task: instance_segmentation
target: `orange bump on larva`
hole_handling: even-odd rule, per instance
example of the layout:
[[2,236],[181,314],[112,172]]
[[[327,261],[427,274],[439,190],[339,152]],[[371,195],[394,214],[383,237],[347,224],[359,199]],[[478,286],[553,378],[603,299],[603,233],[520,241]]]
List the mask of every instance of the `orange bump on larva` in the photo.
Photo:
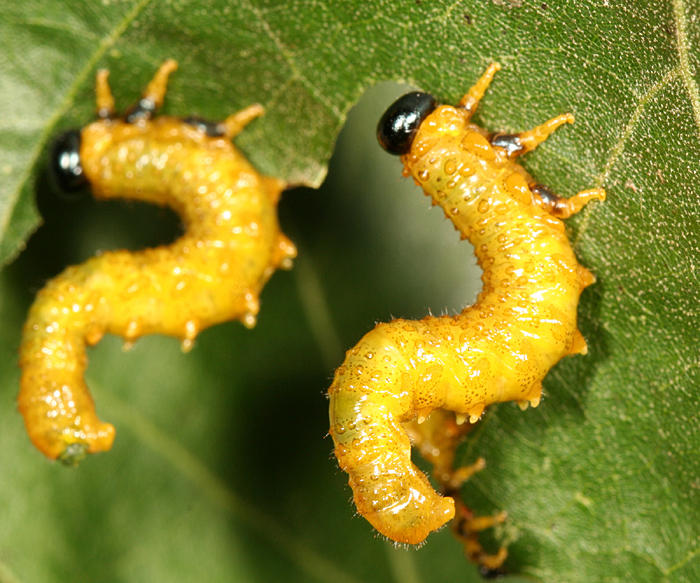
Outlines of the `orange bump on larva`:
[[251,328],[255,324],[260,290],[276,268],[289,268],[296,253],[294,245],[279,231],[276,206],[284,181],[260,175],[230,141],[264,109],[255,104],[216,124],[197,118],[153,117],[165,94],[168,75],[178,67],[174,60],[166,60],[149,83],[140,100],[122,118],[116,117],[106,69],[97,72],[97,121],[59,137],[51,159],[58,186],[71,190],[88,183],[96,199],[123,198],[136,199],[173,207],[182,217],[186,233],[172,244],[136,252],[121,251],[107,252],[68,269],[50,281],[39,293],[29,312],[20,348],[21,386],[18,401],[31,441],[47,456],[74,464],[86,454],[109,450],[114,438],[114,426],[99,420],[83,377],[87,365],[86,346],[96,344],[106,332],[124,337],[127,349],[139,336],[156,333],[180,337],[184,351],[190,349],[198,332],[213,324],[238,319]]
[[[578,264],[560,220],[575,214],[592,199],[605,200],[605,191],[599,187],[562,199],[534,181],[516,161],[516,157],[532,150],[562,124],[574,121],[570,114],[560,115],[533,130],[516,134],[489,134],[469,121],[500,65],[492,64],[456,107],[438,105],[430,95],[417,92],[403,96],[390,107],[378,125],[378,139],[387,152],[402,155],[403,169],[440,206],[464,238],[471,240],[483,271],[483,288],[476,303],[455,316],[429,317],[412,323],[400,319],[380,324],[362,338],[336,373],[330,389],[330,431],[340,467],[347,472],[357,510],[381,533],[395,541],[416,544],[455,516],[455,499],[437,494],[421,471],[411,463],[411,441],[404,425],[411,423],[411,436],[425,439],[423,422],[434,411],[447,412],[460,422],[476,422],[488,404],[513,400],[524,406],[540,404],[541,381],[553,365],[568,354],[585,353],[585,342],[577,329],[576,314],[580,291],[594,280],[590,273]],[[371,351],[385,356],[366,364],[362,377],[356,373],[358,360]],[[506,557],[503,552],[482,561],[495,566]]]

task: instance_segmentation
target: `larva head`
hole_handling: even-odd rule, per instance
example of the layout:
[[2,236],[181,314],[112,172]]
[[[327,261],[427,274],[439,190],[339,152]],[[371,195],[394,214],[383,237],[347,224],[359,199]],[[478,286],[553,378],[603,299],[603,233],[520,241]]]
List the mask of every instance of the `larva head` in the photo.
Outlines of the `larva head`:
[[377,137],[380,144],[387,152],[397,155],[406,154],[410,149],[414,138],[421,124],[425,119],[438,105],[433,95],[421,92],[411,92],[399,98],[388,108],[379,121],[377,128]]
[[58,137],[54,143],[51,154],[51,168],[53,176],[58,187],[65,192],[73,192],[78,190],[84,186],[87,182],[80,158],[81,134],[80,130],[70,130]]

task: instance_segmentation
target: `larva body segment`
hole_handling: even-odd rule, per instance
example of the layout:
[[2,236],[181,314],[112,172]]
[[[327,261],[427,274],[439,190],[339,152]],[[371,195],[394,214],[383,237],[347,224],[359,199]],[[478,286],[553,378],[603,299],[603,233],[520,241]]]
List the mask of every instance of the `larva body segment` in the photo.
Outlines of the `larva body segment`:
[[436,106],[432,97],[418,93],[400,98],[386,113],[378,129],[380,142],[389,152],[401,154],[405,176],[409,174],[473,246],[483,271],[483,288],[476,303],[455,316],[427,317],[417,322],[400,319],[378,325],[349,350],[330,387],[330,428],[339,465],[348,473],[357,509],[379,532],[396,541],[415,544],[455,516],[454,500],[435,492],[424,475],[410,461],[411,444],[403,423],[425,419],[435,409],[452,410],[460,421],[476,422],[488,404],[513,400],[524,406],[539,404],[543,376],[565,355],[586,352],[586,344],[576,326],[577,301],[583,288],[593,282],[593,276],[577,262],[560,219],[572,215],[592,199],[604,200],[603,189],[588,190],[568,199],[539,194],[538,186],[514,158],[533,149],[561,124],[573,121],[571,114],[561,115],[533,130],[512,136],[490,135],[468,121],[499,65],[493,64],[456,107]]
[[98,73],[98,115],[102,118],[79,131],[79,166],[70,166],[65,152],[57,152],[61,172],[86,178],[96,198],[130,198],[173,207],[182,217],[186,233],[172,244],[137,252],[109,251],[60,273],[39,292],[26,321],[20,348],[21,386],[18,401],[31,440],[46,456],[74,463],[81,455],[110,449],[115,429],[97,418],[83,375],[87,364],[86,347],[97,343],[106,332],[122,336],[129,344],[145,334],[164,334],[182,338],[183,349],[189,349],[199,331],[213,324],[238,319],[248,326],[254,326],[260,290],[277,267],[289,267],[296,252],[292,243],[280,233],[275,206],[285,183],[260,175],[230,141],[249,121],[263,112],[261,106],[252,106],[218,124],[193,123],[166,116],[150,119],[163,97],[168,74],[177,67],[174,61],[165,61],[139,102],[123,119],[115,119],[105,70]]

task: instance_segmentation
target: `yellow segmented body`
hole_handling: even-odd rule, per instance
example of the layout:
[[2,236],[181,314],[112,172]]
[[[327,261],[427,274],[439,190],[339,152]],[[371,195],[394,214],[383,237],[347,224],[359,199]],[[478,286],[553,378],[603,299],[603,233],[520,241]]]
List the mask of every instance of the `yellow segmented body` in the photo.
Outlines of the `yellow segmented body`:
[[[275,206],[285,183],[259,174],[229,140],[251,119],[263,112],[255,105],[221,122],[219,135],[211,136],[195,126],[172,117],[126,121],[111,118],[110,94],[105,96],[106,72],[98,74],[98,110],[104,118],[81,129],[80,160],[95,198],[130,198],[173,207],[183,219],[185,234],[170,245],[135,252],[121,251],[107,252],[62,272],[40,291],[27,317],[20,349],[21,385],[18,401],[32,442],[49,458],[63,457],[72,462],[84,452],[93,453],[110,449],[114,436],[113,426],[98,419],[83,377],[87,364],[86,347],[97,343],[105,333],[116,334],[131,342],[146,334],[165,334],[181,338],[187,350],[200,330],[217,323],[238,319],[248,326],[254,326],[259,292],[276,267],[289,267],[296,252],[292,243],[280,233]],[[167,74],[176,67],[173,61],[166,61],[145,94],[158,105],[164,92]]]
[[[602,188],[584,192],[554,206],[534,193],[534,182],[506,148],[491,145],[488,133],[468,121],[498,65],[493,65],[457,107],[439,106],[422,121],[408,152],[402,156],[404,170],[443,211],[463,237],[471,241],[483,272],[483,288],[476,303],[455,316],[427,317],[419,321],[399,319],[378,325],[352,348],[337,371],[330,389],[330,429],[340,467],[348,473],[357,509],[381,533],[396,541],[416,544],[454,516],[454,499],[437,494],[424,474],[410,462],[411,444],[403,423],[426,418],[436,408],[455,412],[459,420],[477,421],[488,404],[511,400],[536,406],[540,401],[542,379],[564,355],[586,352],[586,345],[575,324],[580,291],[595,280],[590,273],[578,264],[559,216],[570,216],[590,200],[605,198]],[[520,153],[531,150],[560,124],[573,121],[573,117],[565,114],[530,132],[519,134]]]

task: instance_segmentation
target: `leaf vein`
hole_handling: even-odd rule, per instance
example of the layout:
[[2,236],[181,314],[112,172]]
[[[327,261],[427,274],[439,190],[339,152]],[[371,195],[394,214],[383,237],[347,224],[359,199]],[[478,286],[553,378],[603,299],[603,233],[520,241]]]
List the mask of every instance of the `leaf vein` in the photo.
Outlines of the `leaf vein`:
[[[607,156],[607,160],[602,170],[595,179],[594,185],[598,186],[602,186],[609,178],[613,168],[624,151],[626,146],[642,116],[647,104],[650,103],[659,92],[679,76],[679,67],[675,67],[667,72],[664,76],[650,87],[640,98],[620,136],[610,150]],[[583,210],[583,217],[575,236],[571,242],[576,249],[585,232],[589,221],[590,213],[587,208]]]
[[248,9],[253,13],[260,23],[268,37],[273,43],[288,66],[291,72],[291,80],[298,80],[316,100],[324,106],[335,116],[337,120],[342,120],[343,116],[340,110],[324,95],[318,91],[298,66],[296,62],[294,53],[286,47],[277,33],[273,30],[261,9],[256,6],[253,2],[247,0]]
[[665,573],[663,574],[670,575],[677,570],[683,567],[695,558],[700,553],[700,549],[696,548],[687,554],[687,556],[682,559],[677,563],[671,566],[663,572]]
[[5,233],[24,184],[29,180],[30,175],[38,160],[57,122],[68,110],[73,103],[79,87],[83,85],[96,64],[124,33],[128,27],[152,0],[140,0],[125,16],[109,35],[105,37],[80,71],[75,77],[73,82],[63,100],[50,116],[38,138],[34,149],[30,156],[24,172],[18,181],[13,192],[7,194],[11,202],[5,206],[9,209],[0,219],[0,234]]
[[683,0],[673,0],[674,21],[677,41],[676,44],[679,60],[679,69],[680,75],[687,92],[693,111],[696,126],[700,138],[700,93],[696,82],[692,73],[688,56],[688,40],[686,32],[687,21],[686,20],[685,8]]

